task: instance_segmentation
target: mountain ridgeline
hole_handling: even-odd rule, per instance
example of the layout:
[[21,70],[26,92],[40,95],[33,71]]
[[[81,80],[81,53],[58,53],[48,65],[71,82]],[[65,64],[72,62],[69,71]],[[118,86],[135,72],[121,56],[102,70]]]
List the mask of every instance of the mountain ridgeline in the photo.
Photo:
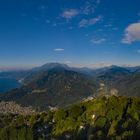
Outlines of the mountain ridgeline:
[[126,67],[112,66],[98,69],[80,68],[76,68],[70,67],[64,64],[50,63],[51,64],[46,64],[40,67],[34,68],[30,70],[26,71],[10,72],[4,72],[0,73],[0,77],[11,77],[21,81],[23,86],[20,88],[14,89],[5,93],[0,96],[0,101],[14,101],[19,104],[23,106],[32,106],[39,110],[46,110],[51,107],[62,107],[70,105],[76,102],[82,101],[84,99],[92,96],[93,97],[98,96],[98,92],[104,87],[100,87],[100,85],[104,85],[105,90],[101,90],[103,94],[109,94],[112,89],[117,92],[118,95],[129,96],[133,96],[140,97],[140,67]]
[[112,66],[99,69],[77,68],[72,68],[62,64],[52,63],[26,71],[10,72],[4,72],[0,73],[0,77],[6,78],[13,78],[21,82],[22,86],[2,94],[0,94],[0,140],[139,140],[140,138],[140,97],[140,67],[135,67],[131,68],[127,67]]
[[3,96],[1,96],[1,100],[8,101],[16,101],[16,102],[25,106],[29,106],[30,105],[36,108],[47,109],[47,107],[52,106],[52,107],[57,106],[64,106],[80,101],[84,98],[89,96],[95,93],[98,85],[97,85],[95,81],[87,76],[73,71],[62,69],[57,69],[55,68],[47,71],[41,72],[35,75],[34,80],[33,80],[29,83],[18,89],[15,89],[7,93],[3,94]]

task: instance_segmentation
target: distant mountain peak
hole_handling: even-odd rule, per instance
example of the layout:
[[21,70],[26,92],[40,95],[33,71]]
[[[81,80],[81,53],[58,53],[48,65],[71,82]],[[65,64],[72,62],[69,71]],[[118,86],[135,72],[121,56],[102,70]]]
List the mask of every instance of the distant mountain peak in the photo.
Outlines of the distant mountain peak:
[[54,67],[59,66],[68,67],[68,65],[66,64],[54,62],[50,63],[47,63],[41,66],[41,67],[50,66]]
[[35,71],[46,70],[44,71],[56,68],[60,68],[67,69],[70,67],[68,65],[59,63],[47,63],[39,67],[34,68],[31,70]]
[[121,67],[116,65],[112,65],[108,68],[119,68]]

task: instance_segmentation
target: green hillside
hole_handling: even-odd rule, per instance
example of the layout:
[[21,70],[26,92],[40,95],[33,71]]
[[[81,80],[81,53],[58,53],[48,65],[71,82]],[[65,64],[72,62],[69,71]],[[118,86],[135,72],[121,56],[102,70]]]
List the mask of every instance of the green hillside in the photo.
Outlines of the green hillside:
[[96,91],[98,87],[98,84],[92,79],[83,74],[82,74],[72,71],[60,69],[51,69],[53,70],[46,71],[34,76],[34,80],[25,86],[22,87],[18,89],[13,90],[3,95],[3,97],[1,94],[0,100],[3,101],[14,101],[24,106],[32,106],[36,108],[40,108],[41,110],[45,110],[50,106],[66,106],[68,105],[82,100],[82,99],[94,94],[95,94]]
[[38,113],[30,115],[24,116],[23,115],[3,114],[0,115],[0,127],[1,125],[0,134],[0,140],[140,140],[140,99],[132,97],[131,98],[125,97],[121,97],[111,96],[109,97],[99,97],[88,101],[82,102],[66,108],[62,108],[55,111],[51,111],[42,113]]
[[95,79],[100,82],[106,83],[105,84],[108,89],[112,89],[113,88],[118,90],[119,91],[119,95],[126,96],[131,96],[140,97],[140,73],[138,69],[137,71],[135,70],[133,71],[126,68],[115,66],[111,66],[113,67],[109,67],[99,70],[97,70],[95,77],[96,77]]

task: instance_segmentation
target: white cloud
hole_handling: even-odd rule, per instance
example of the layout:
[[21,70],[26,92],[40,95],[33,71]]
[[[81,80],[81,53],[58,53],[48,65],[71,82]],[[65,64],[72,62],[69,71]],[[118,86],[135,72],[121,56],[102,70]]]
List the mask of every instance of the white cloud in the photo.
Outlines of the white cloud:
[[79,23],[79,27],[87,27],[95,24],[103,19],[103,17],[101,16],[99,16],[94,18],[88,19],[82,19]]
[[55,48],[54,51],[61,52],[65,50],[62,48]]
[[129,44],[130,44],[136,41],[140,41],[140,23],[132,23],[134,24],[130,24],[125,30],[124,38],[122,39],[122,43]]
[[102,39],[93,39],[90,41],[94,44],[100,44],[106,41],[106,39],[104,38],[100,38]]
[[79,23],[79,27],[84,27],[88,26],[88,20],[84,19],[82,19]]
[[62,13],[60,15],[58,19],[64,18],[67,21],[66,24],[71,22],[70,21],[70,20],[78,16],[79,16],[79,18],[75,21],[77,21],[77,24],[79,24],[79,27],[85,27],[96,24],[96,23],[102,19],[102,16],[99,16],[94,18],[86,19],[87,18],[80,19],[80,17],[85,17],[85,16],[92,15],[95,11],[96,10],[98,5],[100,4],[101,0],[86,0],[80,3],[82,3],[82,6],[78,8],[74,8],[64,9]]
[[84,6],[85,7],[81,7],[81,12],[86,15],[93,14],[94,13],[96,8],[97,8],[98,4],[100,4],[100,0],[86,0]]
[[79,11],[76,9],[67,9],[69,10],[65,10],[62,14],[63,19],[64,18],[69,19],[73,18],[79,14]]
[[94,5],[93,5],[88,1],[87,1],[84,8],[82,10],[83,14],[87,15],[91,13],[94,13],[95,9]]
[[96,23],[101,20],[102,20],[102,16],[99,16],[95,18],[89,20],[89,25],[97,24]]

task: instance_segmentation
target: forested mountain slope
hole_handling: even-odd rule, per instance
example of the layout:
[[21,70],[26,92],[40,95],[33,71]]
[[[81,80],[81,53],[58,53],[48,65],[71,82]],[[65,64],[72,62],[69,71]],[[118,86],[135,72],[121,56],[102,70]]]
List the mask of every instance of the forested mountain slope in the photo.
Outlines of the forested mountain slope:
[[107,97],[103,97],[97,98],[84,102],[79,103],[66,108],[55,110],[57,111],[51,111],[42,113],[23,116],[24,115],[19,115],[9,114],[5,115],[1,114],[0,117],[0,140],[139,140],[140,138],[140,110],[139,112],[140,106],[140,99],[132,97],[131,98],[119,96],[120,97],[113,96]]
[[30,105],[36,108],[47,109],[49,105],[50,106],[65,106],[78,101],[82,100],[82,99],[95,94],[96,91],[98,86],[96,82],[92,79],[86,76],[87,75],[80,74],[76,72],[63,69],[51,69],[51,70],[40,73],[34,77],[34,80],[25,86],[21,87],[20,89],[16,89],[9,92],[3,95],[0,99],[6,101],[15,101],[20,104],[24,106],[28,106]]

